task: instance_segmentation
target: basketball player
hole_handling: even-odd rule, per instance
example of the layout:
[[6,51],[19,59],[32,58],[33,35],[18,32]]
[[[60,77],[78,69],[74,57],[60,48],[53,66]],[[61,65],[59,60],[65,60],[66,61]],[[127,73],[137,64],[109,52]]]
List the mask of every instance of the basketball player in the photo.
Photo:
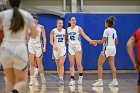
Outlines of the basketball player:
[[92,43],[92,40],[86,35],[81,27],[76,25],[76,19],[75,17],[71,17],[69,20],[69,27],[67,28],[68,40],[68,44],[69,44],[68,48],[69,56],[70,66],[70,70],[71,80],[69,84],[70,86],[75,85],[74,71],[75,71],[74,67],[75,59],[76,59],[77,66],[79,74],[78,84],[82,84],[83,74],[83,68],[81,63],[82,61],[82,47],[80,37],[81,34],[88,42]]
[[57,72],[59,76],[60,79],[59,82],[60,85],[64,85],[63,74],[64,76],[64,64],[66,56],[66,49],[65,40],[66,30],[62,28],[63,26],[63,20],[59,19],[56,21],[57,28],[55,28],[51,31],[50,36],[50,43],[53,47],[53,56],[54,56],[57,68]]
[[6,86],[6,93],[21,93],[22,89],[26,87],[28,66],[28,56],[26,42],[27,29],[29,28],[31,32],[31,37],[36,37],[37,35],[37,33],[33,18],[29,13],[19,8],[21,1],[22,0],[8,0],[11,7],[12,8],[2,12],[0,12],[0,31],[4,30],[3,31],[4,35],[3,41],[0,47],[0,62],[2,65],[3,66],[6,77],[8,83]]
[[[34,69],[36,65],[36,60],[37,62],[37,63],[40,73],[41,80],[44,85],[46,82],[46,80],[44,74],[44,69],[42,63],[42,57],[43,55],[44,54],[42,53],[46,51],[46,37],[44,27],[42,25],[38,24],[38,20],[37,16],[34,16],[35,25],[36,25],[38,33],[38,36],[35,38],[30,37],[28,44],[29,55],[30,65],[30,81],[29,85],[31,86],[33,85],[37,86],[39,85],[38,82],[35,82],[37,78],[35,78],[37,74],[34,73]],[[41,37],[43,37],[43,43],[44,41],[43,48],[43,52],[42,52],[42,44]]]
[[[140,61],[140,27],[139,30],[138,28],[136,32],[134,32],[134,33],[130,38],[127,43],[127,50],[130,57],[133,63],[135,68],[138,72],[139,73],[138,84],[138,93],[140,93],[140,65],[139,67]],[[138,59],[135,58],[134,50],[133,49],[136,44],[137,50],[137,55]]]
[[98,61],[98,79],[96,83],[92,84],[94,86],[98,86],[96,87],[103,86],[102,73],[103,69],[102,66],[106,59],[107,58],[108,58],[109,64],[111,68],[112,71],[113,81],[108,85],[113,86],[118,86],[118,82],[116,76],[116,69],[114,63],[114,61],[116,53],[116,46],[118,42],[117,34],[115,29],[113,28],[115,17],[111,16],[105,20],[105,24],[106,30],[105,28],[102,40],[95,40],[93,41],[97,43],[98,44],[102,44],[103,42],[103,49],[101,53],[100,54]]

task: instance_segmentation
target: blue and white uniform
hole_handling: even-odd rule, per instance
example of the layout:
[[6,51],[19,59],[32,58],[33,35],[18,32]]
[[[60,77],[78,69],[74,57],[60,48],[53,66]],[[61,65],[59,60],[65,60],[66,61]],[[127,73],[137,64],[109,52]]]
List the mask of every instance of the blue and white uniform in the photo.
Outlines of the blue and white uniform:
[[42,34],[41,29],[43,26],[38,24],[37,28],[38,34],[38,36],[34,38],[32,37],[30,37],[28,44],[28,49],[29,53],[37,55],[35,56],[37,57],[41,57],[43,55],[42,48],[42,39],[41,41]]
[[68,37],[68,41],[69,45],[68,50],[70,55],[76,55],[74,54],[78,51],[82,51],[81,42],[81,40],[79,30],[79,26],[75,26],[72,30],[71,27],[68,27],[67,29]]
[[103,44],[103,49],[101,53],[107,57],[110,56],[115,56],[116,55],[116,51],[115,40],[117,38],[117,34],[115,29],[113,28],[108,28],[104,30],[103,38],[104,37],[106,37],[107,38],[105,42]]
[[65,42],[66,44],[65,39],[66,30],[64,29],[61,30],[63,31],[58,31],[57,28],[53,29],[54,33],[54,39],[53,37],[54,43],[58,48],[58,51],[55,51],[53,48],[53,55],[55,59],[61,59],[59,58],[66,55],[66,47]]

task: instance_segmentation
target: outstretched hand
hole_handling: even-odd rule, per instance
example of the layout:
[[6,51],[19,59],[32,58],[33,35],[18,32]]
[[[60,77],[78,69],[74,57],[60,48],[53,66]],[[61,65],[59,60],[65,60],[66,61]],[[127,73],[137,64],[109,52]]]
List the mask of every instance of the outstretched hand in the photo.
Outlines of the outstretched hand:
[[93,41],[89,42],[95,46],[97,46],[97,44],[96,40],[91,40]]

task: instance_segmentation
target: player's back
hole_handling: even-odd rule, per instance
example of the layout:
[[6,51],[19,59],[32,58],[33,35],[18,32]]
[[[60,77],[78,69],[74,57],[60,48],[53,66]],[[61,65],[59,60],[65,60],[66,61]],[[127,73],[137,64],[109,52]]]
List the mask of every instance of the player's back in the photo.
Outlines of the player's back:
[[26,35],[27,31],[26,33],[29,23],[29,19],[31,15],[27,12],[21,9],[19,9],[20,13],[21,13],[25,23],[23,30],[22,28],[20,32],[19,30],[15,35],[15,33],[11,33],[11,30],[9,29],[11,25],[11,21],[13,14],[13,9],[9,9],[9,10],[4,11],[0,14],[1,16],[1,21],[3,26],[4,34],[3,42],[6,41],[21,41],[25,42],[26,41],[26,37],[27,33]]
[[113,28],[107,28],[106,30],[105,28],[104,34],[106,34],[106,38],[107,38],[106,42],[103,44],[106,44],[108,46],[114,46],[115,44],[115,39],[117,38],[117,34],[115,29]]

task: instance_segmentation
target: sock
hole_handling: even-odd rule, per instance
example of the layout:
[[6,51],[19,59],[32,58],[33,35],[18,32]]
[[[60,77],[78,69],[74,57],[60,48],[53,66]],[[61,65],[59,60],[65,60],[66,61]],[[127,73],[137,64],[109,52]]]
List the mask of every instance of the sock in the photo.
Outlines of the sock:
[[83,76],[83,73],[79,73],[79,76]]
[[74,76],[71,76],[71,79],[75,80]]
[[98,81],[102,81],[102,79],[98,79]]
[[63,77],[58,77],[62,80],[63,80]]
[[113,78],[113,81],[117,81],[117,79],[115,78]]
[[10,92],[13,93],[19,93],[19,91],[15,89],[14,89]]

